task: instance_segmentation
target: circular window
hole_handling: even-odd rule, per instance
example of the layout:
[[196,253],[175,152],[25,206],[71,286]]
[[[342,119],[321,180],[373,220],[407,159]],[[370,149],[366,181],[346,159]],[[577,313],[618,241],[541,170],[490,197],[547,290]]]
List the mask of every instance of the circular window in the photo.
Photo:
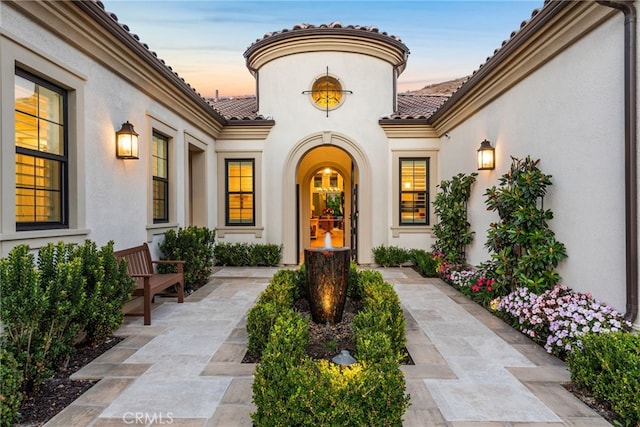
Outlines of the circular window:
[[342,87],[338,79],[330,76],[324,76],[317,79],[313,84],[311,94],[313,100],[320,108],[333,108],[340,104],[343,96]]

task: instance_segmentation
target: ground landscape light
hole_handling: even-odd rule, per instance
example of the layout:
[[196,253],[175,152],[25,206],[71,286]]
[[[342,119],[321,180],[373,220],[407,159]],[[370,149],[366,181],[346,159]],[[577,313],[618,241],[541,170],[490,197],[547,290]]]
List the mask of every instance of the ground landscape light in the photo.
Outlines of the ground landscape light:
[[339,365],[346,366],[351,365],[357,363],[357,360],[353,357],[351,356],[349,351],[347,350],[342,350],[339,354],[332,359],[333,362]]
[[127,121],[126,123],[123,123],[120,130],[116,132],[116,157],[120,159],[138,159],[138,135],[135,131],[133,125]]
[[480,148],[477,150],[478,160],[478,170],[493,170],[495,167],[495,149],[490,145],[492,144],[486,139],[481,142]]

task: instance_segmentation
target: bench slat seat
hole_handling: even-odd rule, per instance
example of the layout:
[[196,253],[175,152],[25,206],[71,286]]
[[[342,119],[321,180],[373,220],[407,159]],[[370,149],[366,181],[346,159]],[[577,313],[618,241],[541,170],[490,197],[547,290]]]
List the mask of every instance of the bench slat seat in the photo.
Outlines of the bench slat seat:
[[[184,299],[184,265],[185,261],[169,260],[159,260],[153,261],[147,243],[143,243],[142,245],[117,251],[113,254],[119,259],[123,259],[127,261],[127,272],[136,282],[136,287],[132,296],[139,296],[143,297],[144,303],[144,309],[143,313],[127,313],[130,315],[144,316],[144,325],[151,325],[151,304],[155,295],[162,293],[162,295],[177,297],[179,303],[183,303]],[[154,264],[173,264],[177,266],[177,272],[173,273],[155,273],[154,268]],[[168,293],[164,292],[168,287],[176,286],[176,292]]]

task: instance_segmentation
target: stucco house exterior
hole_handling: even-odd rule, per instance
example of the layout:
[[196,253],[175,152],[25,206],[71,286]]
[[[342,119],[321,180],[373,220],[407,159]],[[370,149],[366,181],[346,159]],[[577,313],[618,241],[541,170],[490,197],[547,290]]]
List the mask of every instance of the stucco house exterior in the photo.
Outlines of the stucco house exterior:
[[[0,257],[22,242],[36,248],[48,242],[93,240],[102,245],[112,239],[118,248],[161,241],[164,231],[192,225],[216,228],[219,241],[283,244],[283,265],[300,264],[303,248],[320,244],[328,232],[336,245],[350,246],[359,264],[373,264],[372,248],[382,245],[430,249],[434,241],[431,226],[437,221],[431,204],[441,180],[476,171],[476,152],[482,140],[489,140],[496,151],[495,169],[479,171],[470,202],[470,223],[477,236],[468,251],[468,260],[474,264],[487,260],[486,231],[496,215],[486,210],[483,194],[511,166],[511,156],[540,158],[543,171],[553,176],[553,184],[543,203],[555,213],[551,225],[570,256],[558,269],[566,285],[606,301],[638,323],[637,238],[637,55],[636,2],[551,1],[532,13],[451,97],[397,93],[396,81],[409,60],[409,46],[378,28],[339,24],[301,25],[264,35],[244,52],[248,70],[256,79],[256,98],[206,100],[98,1],[0,1],[1,150],[0,155]],[[127,121],[134,126],[139,142],[137,159],[116,158],[116,133]]]

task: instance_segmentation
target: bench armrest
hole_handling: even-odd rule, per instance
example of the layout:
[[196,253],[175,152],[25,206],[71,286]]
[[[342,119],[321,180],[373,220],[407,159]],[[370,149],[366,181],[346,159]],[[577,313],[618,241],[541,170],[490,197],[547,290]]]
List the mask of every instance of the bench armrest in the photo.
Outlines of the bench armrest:
[[134,278],[142,278],[151,277],[154,275],[152,274],[134,273],[128,275]]

